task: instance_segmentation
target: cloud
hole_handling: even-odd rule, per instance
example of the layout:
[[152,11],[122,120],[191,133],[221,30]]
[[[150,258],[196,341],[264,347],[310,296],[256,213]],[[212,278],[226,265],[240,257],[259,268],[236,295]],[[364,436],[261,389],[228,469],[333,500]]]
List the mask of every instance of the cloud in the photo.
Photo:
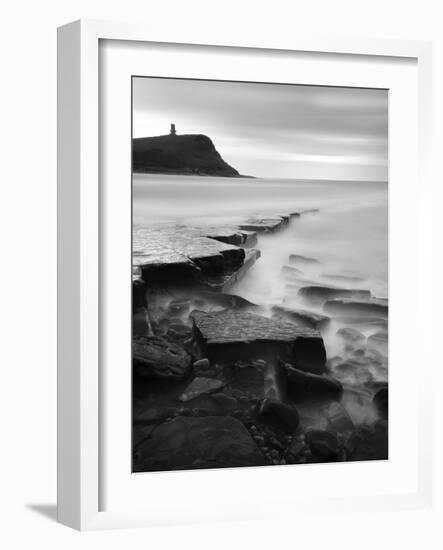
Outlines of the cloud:
[[168,132],[170,123],[175,122],[179,133],[203,133],[209,135],[224,158],[241,172],[266,177],[308,177],[348,179],[369,180],[387,180],[388,148],[388,95],[386,90],[229,82],[149,78],[135,78],[133,87],[134,137],[164,134]]

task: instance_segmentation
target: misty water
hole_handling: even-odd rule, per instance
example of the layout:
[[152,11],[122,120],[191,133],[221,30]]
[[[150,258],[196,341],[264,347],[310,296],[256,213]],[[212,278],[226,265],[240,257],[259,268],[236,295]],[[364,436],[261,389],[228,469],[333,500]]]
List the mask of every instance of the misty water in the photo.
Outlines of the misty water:
[[[133,180],[133,219],[135,228],[161,224],[219,225],[244,221],[250,216],[258,214],[273,215],[315,209],[320,211],[296,218],[284,229],[268,236],[260,234],[257,247],[261,252],[261,257],[238,284],[230,291],[258,304],[271,306],[278,304],[299,307],[319,313],[323,311],[300,302],[295,293],[287,294],[287,281],[281,277],[282,266],[288,265],[289,254],[295,254],[316,258],[320,263],[305,270],[299,280],[292,283],[299,286],[318,285],[366,289],[376,298],[388,298],[388,183],[366,182],[229,178],[135,174]],[[344,402],[355,423],[368,422],[374,412],[367,397],[375,384],[387,381],[387,357],[379,364],[369,365],[355,371],[335,371],[334,358],[343,355],[342,342],[336,336],[337,330],[348,325],[333,319],[329,327],[322,332],[331,370],[349,391],[345,391]],[[377,332],[378,328],[364,323],[355,327],[367,337]]]

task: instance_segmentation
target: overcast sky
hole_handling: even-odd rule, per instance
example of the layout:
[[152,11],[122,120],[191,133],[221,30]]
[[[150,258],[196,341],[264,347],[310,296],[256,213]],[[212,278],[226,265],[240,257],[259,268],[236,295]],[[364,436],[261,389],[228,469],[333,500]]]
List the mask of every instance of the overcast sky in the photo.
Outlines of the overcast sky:
[[178,134],[206,134],[212,139],[216,148],[224,159],[241,173],[262,177],[388,181],[388,92],[383,90],[209,81],[149,78],[135,78],[133,84],[134,94],[133,137],[141,137],[168,134],[170,123],[175,122]]

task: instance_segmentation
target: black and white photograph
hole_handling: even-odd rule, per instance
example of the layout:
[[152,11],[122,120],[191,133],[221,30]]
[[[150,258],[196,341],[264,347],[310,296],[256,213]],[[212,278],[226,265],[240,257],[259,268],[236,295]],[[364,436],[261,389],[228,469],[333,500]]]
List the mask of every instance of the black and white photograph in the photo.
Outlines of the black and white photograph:
[[132,165],[132,472],[289,465],[388,459],[388,89],[377,89],[133,76],[132,85]]

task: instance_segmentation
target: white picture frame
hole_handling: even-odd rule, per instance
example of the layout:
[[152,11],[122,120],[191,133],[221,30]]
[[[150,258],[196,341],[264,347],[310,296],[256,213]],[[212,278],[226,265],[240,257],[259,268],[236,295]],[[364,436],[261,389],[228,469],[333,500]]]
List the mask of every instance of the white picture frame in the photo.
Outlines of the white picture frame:
[[[431,180],[429,171],[430,129],[430,85],[431,49],[428,43],[418,42],[306,36],[270,38],[256,38],[249,34],[242,38],[225,35],[207,37],[203,28],[200,36],[187,36],[186,30],[173,36],[157,35],[154,28],[135,24],[94,21],[78,21],[59,28],[58,37],[58,216],[59,222],[58,263],[58,519],[60,523],[82,530],[183,523],[222,519],[261,518],[264,514],[263,507],[266,497],[247,508],[233,505],[230,514],[226,503],[217,510],[207,501],[203,507],[190,510],[178,507],[168,513],[162,508],[128,506],[125,502],[111,510],[102,510],[100,485],[103,481],[102,464],[103,442],[100,374],[103,368],[99,345],[101,328],[100,310],[103,294],[100,285],[102,256],[100,214],[103,208],[99,174],[100,142],[99,112],[100,41],[125,41],[129,45],[143,42],[226,47],[244,52],[261,50],[309,52],[313,54],[328,53],[344,56],[388,57],[394,59],[411,58],[417,65],[418,97],[418,148],[416,190],[420,208],[415,237],[422,242],[430,241]],[[368,511],[388,507],[417,507],[430,505],[432,495],[430,418],[431,402],[429,392],[432,360],[423,361],[417,392],[419,421],[417,475],[413,490],[393,492],[386,495],[361,495],[333,497],[335,509],[343,510],[359,508]],[[303,501],[304,511],[319,509],[326,504],[324,497],[318,496]],[[416,296],[421,315],[430,314],[423,293],[422,287]],[[429,247],[423,247],[421,257],[414,259],[426,265],[431,253]],[[281,501],[294,506],[298,504],[281,492]],[[214,472],[208,471],[202,473],[206,484]],[[285,468],[279,470],[279,479],[284,485]],[[192,476],[195,484],[195,473],[181,472],[173,475]],[[432,359],[432,352],[429,348],[427,358]]]

